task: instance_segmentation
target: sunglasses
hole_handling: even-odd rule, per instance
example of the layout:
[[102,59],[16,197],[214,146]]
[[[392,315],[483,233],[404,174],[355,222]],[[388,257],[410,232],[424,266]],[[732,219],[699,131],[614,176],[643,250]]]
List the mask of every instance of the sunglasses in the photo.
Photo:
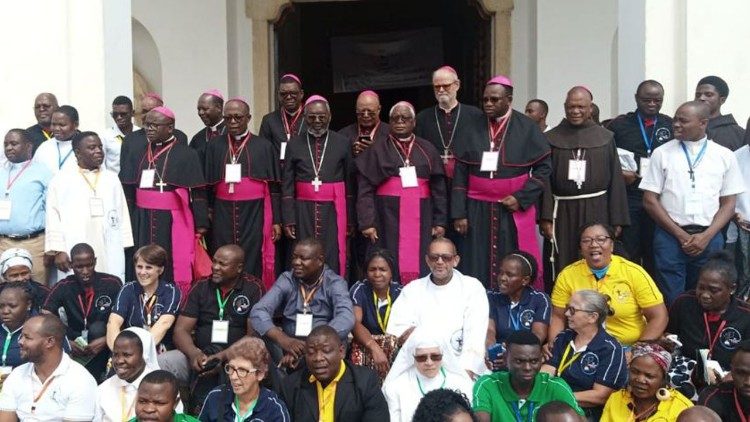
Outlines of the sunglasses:
[[422,363],[427,362],[428,358],[433,362],[440,362],[442,359],[442,354],[426,354],[424,355],[414,355],[414,358],[416,362]]

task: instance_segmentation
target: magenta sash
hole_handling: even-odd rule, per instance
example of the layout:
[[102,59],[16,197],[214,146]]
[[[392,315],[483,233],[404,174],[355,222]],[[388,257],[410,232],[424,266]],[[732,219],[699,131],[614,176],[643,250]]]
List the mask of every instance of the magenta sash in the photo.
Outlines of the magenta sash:
[[[516,227],[518,243],[518,248],[534,256],[537,262],[537,277],[533,282],[533,287],[537,289],[543,289],[543,272],[540,250],[536,233],[536,205],[531,205],[525,210],[519,210],[511,213]],[[522,189],[529,177],[527,173],[513,178],[488,179],[470,175],[469,179],[467,196],[475,200],[487,202],[496,202]]]
[[390,177],[378,186],[376,194],[382,196],[392,196],[399,197],[399,227],[398,264],[401,284],[405,285],[420,277],[420,249],[421,225],[420,200],[431,197],[428,179],[418,179],[418,187],[408,188],[402,188],[400,177]]
[[303,201],[326,202],[334,202],[336,214],[337,228],[337,238],[339,253],[339,274],[343,277],[346,271],[346,245],[347,223],[346,188],[344,182],[334,182],[322,183],[319,187],[319,191],[316,192],[313,185],[309,182],[296,182],[295,187],[296,195],[296,199]]
[[267,182],[253,179],[246,177],[242,177],[240,183],[233,183],[233,193],[229,193],[229,188],[230,184],[223,182],[219,182],[215,187],[215,194],[216,198],[226,201],[245,201],[263,199],[263,217],[261,254],[262,258],[262,279],[267,292],[271,287],[275,280],[275,249],[273,241],[273,215],[270,191]]
[[187,188],[178,188],[170,192],[161,192],[153,190],[136,189],[136,205],[143,209],[171,211],[172,221],[171,233],[172,247],[172,260],[174,281],[180,289],[183,297],[187,297],[193,279],[192,268],[195,257],[195,231],[193,215],[189,203],[189,194]]

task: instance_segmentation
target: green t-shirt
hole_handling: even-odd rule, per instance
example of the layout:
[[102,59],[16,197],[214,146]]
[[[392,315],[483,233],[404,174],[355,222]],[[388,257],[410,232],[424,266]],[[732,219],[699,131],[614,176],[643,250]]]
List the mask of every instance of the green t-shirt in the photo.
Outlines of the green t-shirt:
[[[173,422],[200,422],[199,419],[189,415],[180,413],[179,414],[175,413],[173,417]],[[137,417],[135,417],[128,421],[129,422],[138,422],[138,421]]]
[[536,375],[533,388],[526,400],[519,401],[518,396],[511,386],[510,375],[507,371],[503,371],[480,377],[474,385],[473,394],[473,408],[475,412],[485,412],[490,414],[492,422],[525,422],[535,420],[535,415],[540,406],[552,401],[562,401],[568,403],[578,414],[583,415],[583,411],[578,405],[571,389],[563,379],[541,372]]

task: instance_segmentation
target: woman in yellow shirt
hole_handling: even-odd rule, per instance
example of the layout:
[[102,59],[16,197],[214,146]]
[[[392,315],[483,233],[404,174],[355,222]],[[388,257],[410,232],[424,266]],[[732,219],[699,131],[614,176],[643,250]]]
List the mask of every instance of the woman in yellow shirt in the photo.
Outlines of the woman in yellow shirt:
[[632,359],[629,366],[629,379],[627,388],[612,393],[605,405],[601,422],[654,422],[661,421],[670,422],[675,421],[682,411],[693,406],[693,402],[677,391],[668,387],[669,379],[667,375],[672,359],[670,346],[665,343],[655,343],[638,343],[632,347]]
[[[613,255],[614,245],[614,230],[609,226],[599,223],[590,223],[583,227],[580,233],[580,244],[582,259],[565,267],[556,280],[551,296],[552,310],[548,339],[554,339],[564,328],[565,319],[564,310],[574,292],[587,289],[595,290],[610,298],[610,306],[614,313],[605,320],[605,330],[627,348],[638,340],[653,340],[661,337],[668,323],[668,314],[661,293],[652,279],[642,267],[621,257]],[[548,342],[547,351],[552,347]]]

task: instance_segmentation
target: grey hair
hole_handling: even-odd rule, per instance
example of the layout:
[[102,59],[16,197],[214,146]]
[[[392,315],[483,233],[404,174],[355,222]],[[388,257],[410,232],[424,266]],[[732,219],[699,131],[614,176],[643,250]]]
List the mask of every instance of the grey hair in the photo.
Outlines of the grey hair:
[[599,325],[603,324],[606,318],[614,314],[608,303],[609,302],[609,298],[594,290],[577,290],[574,294],[579,296],[586,305],[587,309],[598,314],[597,323]]
[[410,103],[406,101],[400,101],[398,102],[392,106],[389,112],[389,117],[392,116],[396,108],[400,106],[404,106],[407,107],[410,113],[412,118],[415,118],[416,116],[415,110],[411,103]]

